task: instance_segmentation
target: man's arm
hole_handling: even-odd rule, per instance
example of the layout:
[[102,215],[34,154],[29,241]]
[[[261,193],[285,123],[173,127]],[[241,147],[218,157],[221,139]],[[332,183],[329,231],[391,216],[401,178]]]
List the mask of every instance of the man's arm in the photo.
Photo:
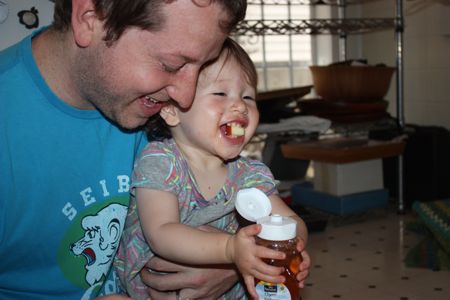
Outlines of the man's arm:
[[[180,299],[216,300],[236,284],[239,279],[239,274],[232,264],[226,265],[222,268],[196,267],[185,266],[171,262],[156,256],[155,255],[146,265],[140,273],[141,279],[148,286],[149,296],[156,299],[169,300],[175,299],[174,294],[168,292],[179,290]],[[209,226],[200,226],[199,229],[211,232],[221,232],[217,229]],[[166,275],[148,271],[149,269],[157,272],[170,273]]]
[[[172,291],[180,290],[180,299],[209,299],[213,300],[217,299],[235,285],[239,278],[237,271],[230,265],[222,268],[192,267],[184,266],[176,264],[155,256],[147,263],[145,268],[141,271],[140,275],[143,282],[149,287],[148,291],[151,298],[173,300],[175,293],[168,293]],[[149,269],[159,272],[170,273],[165,275],[149,271]]]

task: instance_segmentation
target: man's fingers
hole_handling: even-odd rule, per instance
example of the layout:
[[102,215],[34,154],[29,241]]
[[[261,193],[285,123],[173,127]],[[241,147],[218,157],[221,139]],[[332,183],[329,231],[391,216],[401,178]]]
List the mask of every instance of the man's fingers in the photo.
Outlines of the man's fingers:
[[179,272],[185,269],[185,267],[181,265],[168,261],[157,256],[155,256],[149,260],[146,264],[145,267],[149,269],[153,270],[157,272],[166,273],[175,272]]
[[189,277],[179,273],[170,273],[164,274],[158,273],[154,271],[146,269],[143,269],[140,274],[141,276],[141,280],[148,286],[156,290],[161,291],[169,291],[178,289],[181,286],[187,287],[191,286],[191,282],[189,281]]
[[166,300],[175,300],[176,298],[175,292],[168,293],[164,292],[160,292],[156,290],[149,288],[148,289],[148,293],[151,299]]

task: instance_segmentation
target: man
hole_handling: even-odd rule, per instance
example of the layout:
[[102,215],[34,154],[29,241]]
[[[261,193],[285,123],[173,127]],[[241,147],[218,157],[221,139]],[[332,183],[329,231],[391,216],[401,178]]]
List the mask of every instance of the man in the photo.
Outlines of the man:
[[[137,130],[169,100],[177,102],[180,107],[189,107],[193,99],[198,73],[203,64],[217,57],[225,38],[236,23],[245,17],[246,0],[180,0],[174,1],[150,0],[56,0],[53,24],[0,53],[0,299],[86,299],[118,292],[117,281],[110,269],[126,215],[131,170],[135,157],[146,141],[142,133]],[[161,259],[152,259],[147,266],[157,271],[175,272],[165,276],[142,270],[142,278],[149,286],[149,295],[156,299],[174,299],[177,290],[176,298],[216,299],[235,283],[237,276],[234,271],[225,269],[199,269],[176,265]]]

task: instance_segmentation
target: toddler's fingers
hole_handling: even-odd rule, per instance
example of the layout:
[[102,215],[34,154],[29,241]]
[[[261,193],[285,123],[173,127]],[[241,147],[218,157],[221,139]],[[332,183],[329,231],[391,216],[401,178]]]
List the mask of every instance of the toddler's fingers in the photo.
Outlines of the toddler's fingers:
[[280,275],[271,275],[267,273],[263,272],[259,272],[261,271],[255,269],[252,273],[256,279],[257,278],[259,280],[264,280],[262,281],[269,282],[275,284],[283,283],[285,280],[284,276]]
[[299,272],[296,276],[296,278],[299,282],[299,287],[302,288],[304,287],[306,278],[307,278],[309,274],[309,270],[307,270]]
[[300,238],[298,238],[297,241],[297,246],[296,244],[297,251],[302,252],[305,250],[306,244],[304,240]]
[[281,260],[285,258],[286,256],[286,254],[280,251],[279,251],[262,246],[257,246],[256,251],[256,256],[263,259],[272,259]]
[[311,264],[311,260],[309,254],[305,251],[304,251],[301,253],[302,257],[302,261],[300,265],[300,270],[303,271],[309,269]]
[[254,236],[258,234],[261,230],[261,225],[259,224],[251,224],[253,225],[246,226],[240,229],[239,232],[240,234],[244,234],[248,236]]
[[252,268],[252,275],[260,279],[264,279],[256,276],[257,275],[264,274],[267,276],[278,276],[283,272],[284,268],[282,267],[277,266],[268,264],[261,260],[258,260],[260,261],[255,262]]

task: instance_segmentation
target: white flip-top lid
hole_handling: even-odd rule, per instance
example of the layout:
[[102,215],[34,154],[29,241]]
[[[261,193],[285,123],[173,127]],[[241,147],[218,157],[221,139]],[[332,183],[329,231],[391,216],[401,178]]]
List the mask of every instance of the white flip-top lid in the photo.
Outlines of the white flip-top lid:
[[249,188],[238,191],[235,205],[237,210],[241,216],[250,221],[255,222],[259,219],[270,215],[272,208],[270,200],[262,191],[256,188]]
[[284,217],[280,215],[270,215],[272,208],[270,200],[262,191],[256,188],[241,189],[237,194],[236,203],[236,208],[240,215],[246,219],[262,225],[261,231],[258,235],[258,237],[268,240],[287,240],[296,237],[296,221],[289,217]]

